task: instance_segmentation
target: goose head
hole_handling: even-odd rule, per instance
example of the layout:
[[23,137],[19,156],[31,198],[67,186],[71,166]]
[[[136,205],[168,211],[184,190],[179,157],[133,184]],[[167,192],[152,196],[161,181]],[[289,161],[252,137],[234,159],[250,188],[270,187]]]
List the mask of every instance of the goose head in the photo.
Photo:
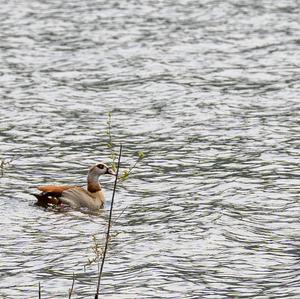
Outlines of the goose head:
[[114,170],[105,164],[103,163],[99,163],[90,168],[89,174],[90,174],[94,176],[99,176],[103,174],[109,174],[114,176],[117,174],[113,171]]
[[116,176],[116,174],[113,170],[113,169],[107,166],[107,165],[103,163],[99,163],[91,167],[88,173],[87,180],[87,190],[93,193],[101,190],[101,186],[99,183],[99,176],[104,174],[108,174]]

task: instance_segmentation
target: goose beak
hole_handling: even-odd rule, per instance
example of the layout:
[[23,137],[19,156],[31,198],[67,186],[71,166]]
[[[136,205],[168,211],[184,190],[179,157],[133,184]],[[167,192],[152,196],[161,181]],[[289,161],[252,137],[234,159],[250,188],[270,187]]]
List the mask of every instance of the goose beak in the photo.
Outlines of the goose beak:
[[111,175],[116,176],[116,173],[114,172],[112,168],[107,168],[107,172],[106,173]]

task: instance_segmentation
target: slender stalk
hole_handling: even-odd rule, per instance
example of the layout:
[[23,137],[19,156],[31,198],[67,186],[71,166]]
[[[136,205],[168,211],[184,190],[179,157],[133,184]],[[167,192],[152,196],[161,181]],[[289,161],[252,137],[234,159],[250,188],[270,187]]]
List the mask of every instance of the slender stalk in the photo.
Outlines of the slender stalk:
[[71,289],[69,289],[69,299],[71,299],[71,298],[73,291],[75,280],[75,275],[73,271],[73,276]]
[[122,211],[116,218],[113,222],[114,226],[116,224],[119,219],[123,214],[127,208],[127,205]]
[[41,285],[39,281],[39,299],[43,298],[41,296]]
[[120,165],[122,150],[122,143],[120,146],[118,161],[116,174],[113,191],[112,196],[110,211],[109,215],[107,231],[106,236],[105,245],[102,258],[101,265],[99,272],[97,287],[96,293],[95,295],[95,299],[98,299],[99,292],[101,279],[104,265],[106,254],[110,237],[110,231],[112,220],[112,215],[114,200],[118,178],[119,169]]
[[116,152],[114,151],[114,147],[113,142],[111,130],[112,126],[112,114],[110,111],[108,114],[107,129],[108,141],[107,145],[110,150],[110,156],[112,160],[112,165],[111,165],[114,171],[116,170],[116,165],[115,161],[117,156]]

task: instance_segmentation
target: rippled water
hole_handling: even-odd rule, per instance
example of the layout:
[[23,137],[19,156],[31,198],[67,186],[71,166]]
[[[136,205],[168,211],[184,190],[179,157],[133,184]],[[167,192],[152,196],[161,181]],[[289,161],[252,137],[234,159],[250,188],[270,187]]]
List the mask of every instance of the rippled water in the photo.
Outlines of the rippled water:
[[108,111],[112,111],[114,140],[124,144],[123,169],[133,162],[136,151],[143,150],[147,156],[129,180],[116,193],[115,216],[126,210],[112,229],[119,234],[113,238],[105,266],[101,292],[108,298],[300,298],[300,207],[299,203],[300,105],[300,22],[298,1],[149,1],[35,1],[2,1],[0,21],[0,157],[7,160],[13,159],[11,166],[4,169],[0,187],[0,298],[36,298],[40,281],[44,298],[66,298],[75,272],[75,293],[72,298],[93,298],[96,289],[97,265],[83,267],[92,256],[92,236],[96,233],[100,242],[105,232],[112,187],[111,178],[103,178],[102,182],[108,200],[104,211],[95,216],[73,211],[45,210],[33,205],[32,186],[46,183],[69,184],[84,184],[87,168],[96,161],[108,161],[106,125]]

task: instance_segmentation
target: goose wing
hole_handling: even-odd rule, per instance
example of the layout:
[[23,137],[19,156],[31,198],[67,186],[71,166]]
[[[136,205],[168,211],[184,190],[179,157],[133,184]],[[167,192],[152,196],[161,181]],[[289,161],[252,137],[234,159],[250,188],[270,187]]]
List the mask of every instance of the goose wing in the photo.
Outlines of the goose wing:
[[92,193],[80,187],[73,187],[75,188],[70,188],[62,192],[60,199],[61,202],[66,204],[74,208],[86,207],[87,208],[93,210],[101,208],[103,206],[104,198],[102,191]]
[[37,186],[36,188],[41,191],[47,193],[52,193],[61,194],[62,192],[71,188],[73,188],[76,186],[66,185],[47,185],[43,186]]

